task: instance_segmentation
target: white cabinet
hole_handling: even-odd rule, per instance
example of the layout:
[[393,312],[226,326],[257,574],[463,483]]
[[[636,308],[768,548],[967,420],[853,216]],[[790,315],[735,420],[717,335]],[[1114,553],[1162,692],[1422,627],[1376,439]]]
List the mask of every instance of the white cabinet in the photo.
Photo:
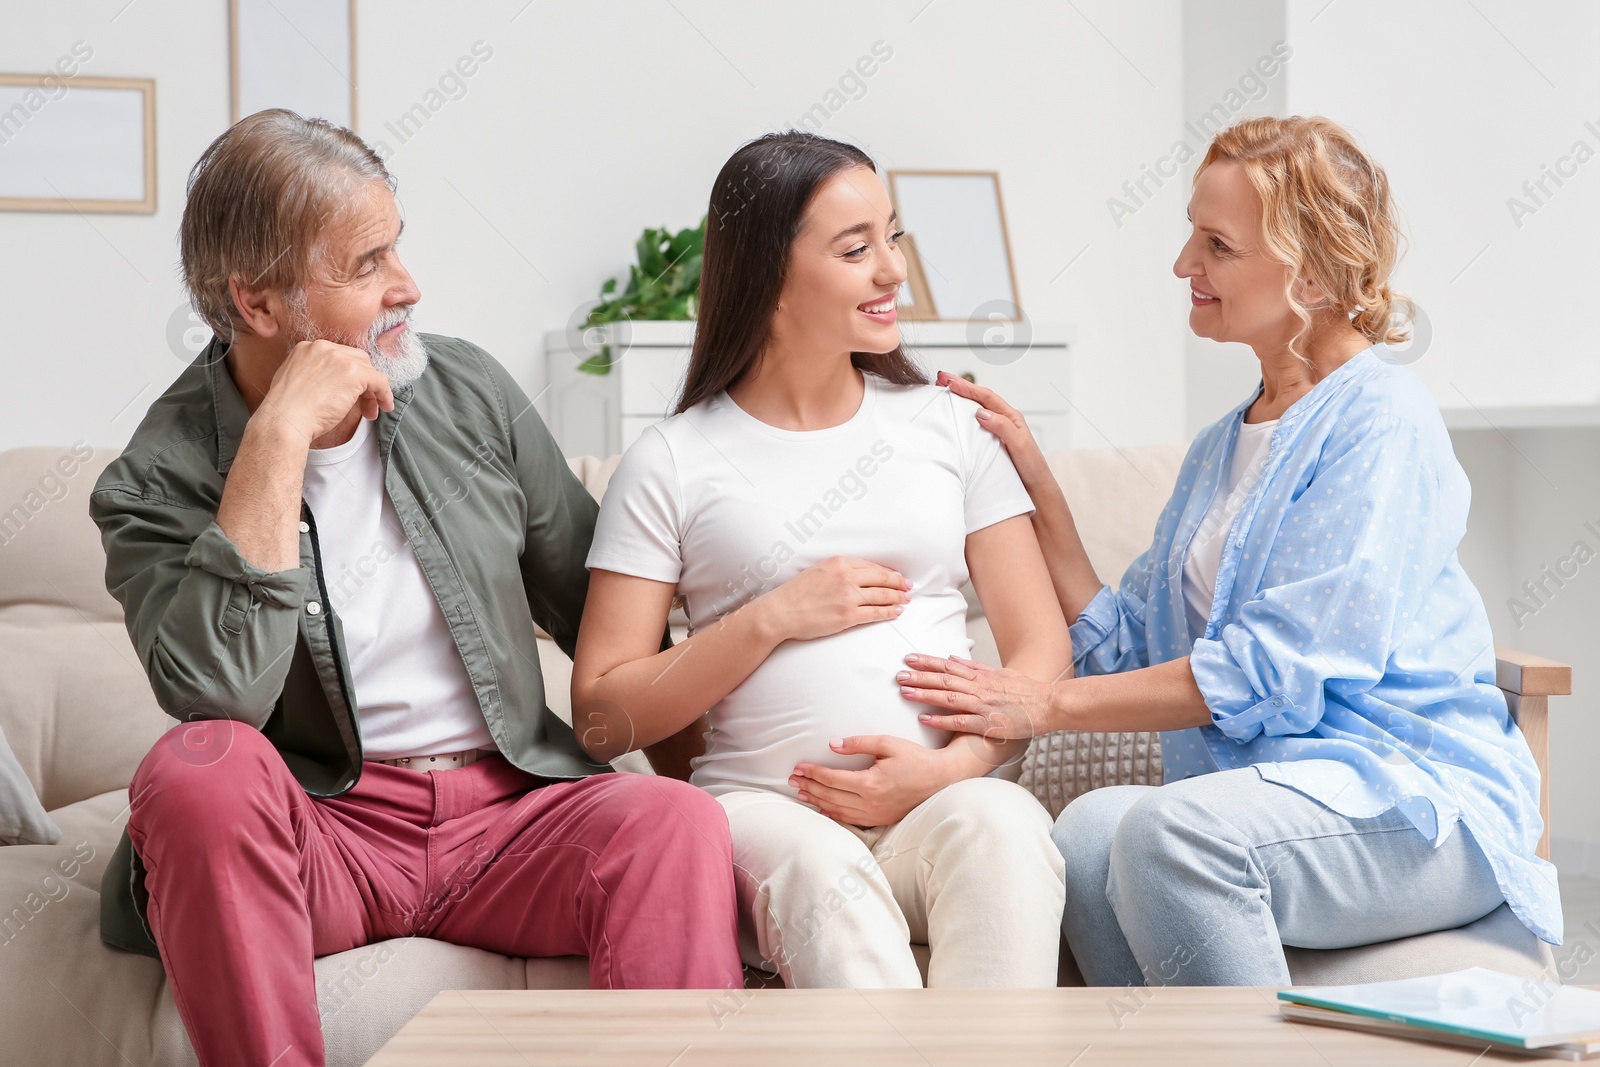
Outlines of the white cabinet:
[[[586,334],[551,332],[544,337],[551,396],[546,422],[566,455],[607,456],[625,450],[647,426],[669,414],[681,389],[691,349],[694,322],[638,322],[591,328]],[[933,375],[938,369],[964,375],[993,389],[1024,413],[1045,450],[1070,448],[1070,330],[1027,323],[979,322],[905,322],[900,325],[905,348]],[[607,375],[591,375],[577,368],[604,343],[612,345],[612,367]]]

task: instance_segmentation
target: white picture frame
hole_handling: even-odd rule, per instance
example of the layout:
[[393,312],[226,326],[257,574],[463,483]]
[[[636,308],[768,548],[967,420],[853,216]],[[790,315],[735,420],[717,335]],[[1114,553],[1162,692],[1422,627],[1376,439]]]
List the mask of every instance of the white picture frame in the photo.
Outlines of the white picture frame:
[[950,321],[1022,319],[998,175],[995,171],[896,170],[888,173],[891,196],[898,216],[897,225],[913,236],[926,284],[940,319]]

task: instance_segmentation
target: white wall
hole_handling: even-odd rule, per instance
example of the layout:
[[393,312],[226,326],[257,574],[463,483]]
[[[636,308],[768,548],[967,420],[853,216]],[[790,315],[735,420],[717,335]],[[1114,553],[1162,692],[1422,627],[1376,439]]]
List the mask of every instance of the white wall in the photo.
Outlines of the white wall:
[[[748,4],[726,0],[526,5],[526,0],[457,5],[394,0],[359,4],[359,132],[387,143],[408,225],[402,251],[424,294],[416,316],[422,328],[468,336],[494,352],[534,395],[544,386],[540,336],[567,323],[607,276],[623,273],[642,227],[691,225],[701,217],[716,170],[744,139],[796,124],[878,40],[893,50],[856,99],[845,98],[822,132],[859,142],[886,168],[989,168],[1000,171],[1022,305],[1032,319],[1076,326],[1078,343],[1059,377],[1081,411],[1080,443],[1127,445],[1182,437],[1184,308],[1181,287],[1166,271],[1182,214],[1175,203],[1114,227],[1103,203],[1178,123],[1182,78],[1177,1],[1024,3]],[[0,214],[0,247],[27,250],[0,260],[0,353],[9,387],[0,397],[0,447],[50,441],[124,442],[143,408],[182,368],[167,339],[168,316],[181,307],[175,240],[186,168],[228,121],[226,5],[217,0],[137,4],[117,15],[125,0],[46,7],[7,0],[0,70],[44,69],[80,38],[96,49],[84,72],[157,78],[161,211],[153,217]],[[491,53],[457,95],[426,95],[475,43]],[[388,128],[419,102],[433,112],[405,144]]]
[[1551,701],[1551,822],[1553,857],[1564,872],[1600,876],[1600,791],[1594,770],[1600,737],[1600,533],[1600,428],[1453,430],[1456,451],[1473,483],[1474,498],[1468,538],[1462,549],[1463,563],[1483,594],[1497,642],[1570,663],[1574,669],[1574,694]]
[[[1418,0],[1397,4],[1374,0],[1288,0],[1289,29],[1295,55],[1288,86],[1291,112],[1327,115],[1354,129],[1386,169],[1408,221],[1412,246],[1398,273],[1399,284],[1417,298],[1432,324],[1432,346],[1412,365],[1444,408],[1471,411],[1542,405],[1583,406],[1600,413],[1600,370],[1592,311],[1600,284],[1600,262],[1592,248],[1600,224],[1600,6],[1584,0],[1550,0],[1534,5],[1507,0]],[[1560,189],[1548,179],[1542,206],[1534,205],[1522,183],[1539,179],[1546,165],[1574,173]],[[1563,163],[1581,140],[1592,159]],[[1533,210],[1513,217],[1513,197]]]
[[[1288,85],[1295,72],[1294,46],[1289,43],[1284,0],[1185,0],[1183,6],[1185,79],[1182,140],[1196,151],[1175,182],[1164,211],[1185,212],[1194,175],[1216,122],[1287,113]],[[1191,436],[1232,408],[1252,392],[1260,380],[1259,363],[1248,346],[1202,339],[1185,329],[1186,424]],[[1169,262],[1177,256],[1176,247],[1169,253]]]
[[[1570,555],[1578,539],[1600,552],[1600,539],[1583,526],[1600,518],[1600,347],[1592,323],[1600,266],[1592,248],[1600,220],[1600,7],[1580,0],[1553,0],[1533,6],[1502,0],[1419,0],[1397,5],[1373,0],[1287,0],[1289,38],[1295,51],[1288,82],[1290,112],[1324,114],[1354,129],[1388,171],[1406,219],[1412,245],[1398,272],[1398,284],[1417,298],[1428,318],[1431,340],[1411,365],[1447,413],[1458,455],[1474,484],[1474,502],[1462,561],[1483,594],[1497,642],[1573,663],[1575,695],[1552,701],[1551,823],[1555,858],[1565,872],[1600,875],[1600,789],[1592,766],[1600,746],[1600,563],[1583,566],[1530,617],[1507,605],[1542,568]],[[1569,172],[1535,185],[1547,169]]]
[[[93,55],[78,68],[81,75],[156,78],[158,210],[154,215],[94,215],[0,212],[0,426],[0,448],[29,444],[63,444],[82,439],[92,444],[124,443],[145,409],[187,363],[171,352],[166,337],[169,316],[184,304],[177,274],[177,234],[185,173],[228,119],[227,3],[179,0],[163,5],[136,4],[116,18],[126,0],[56,5],[0,0],[0,72],[43,73],[82,41]],[[0,168],[5,165],[5,147],[0,144]]]

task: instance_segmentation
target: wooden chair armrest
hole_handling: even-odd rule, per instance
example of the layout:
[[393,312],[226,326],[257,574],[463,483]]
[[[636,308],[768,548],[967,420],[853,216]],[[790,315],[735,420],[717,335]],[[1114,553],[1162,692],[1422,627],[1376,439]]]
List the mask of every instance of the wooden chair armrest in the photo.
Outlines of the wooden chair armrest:
[[1571,695],[1571,665],[1502,646],[1496,646],[1496,685],[1506,692],[1529,696]]

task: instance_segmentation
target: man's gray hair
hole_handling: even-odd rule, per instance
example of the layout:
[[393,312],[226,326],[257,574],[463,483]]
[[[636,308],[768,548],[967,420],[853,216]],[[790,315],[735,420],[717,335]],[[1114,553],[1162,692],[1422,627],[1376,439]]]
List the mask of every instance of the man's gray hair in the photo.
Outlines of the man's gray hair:
[[244,117],[212,142],[190,172],[180,240],[183,278],[195,311],[224,340],[231,340],[240,318],[229,293],[229,278],[238,278],[248,289],[275,289],[292,297],[302,291],[317,250],[320,233],[361,184],[379,181],[392,192],[396,184],[379,156],[353,132],[321,119],[307,119],[286,109],[270,109]]

